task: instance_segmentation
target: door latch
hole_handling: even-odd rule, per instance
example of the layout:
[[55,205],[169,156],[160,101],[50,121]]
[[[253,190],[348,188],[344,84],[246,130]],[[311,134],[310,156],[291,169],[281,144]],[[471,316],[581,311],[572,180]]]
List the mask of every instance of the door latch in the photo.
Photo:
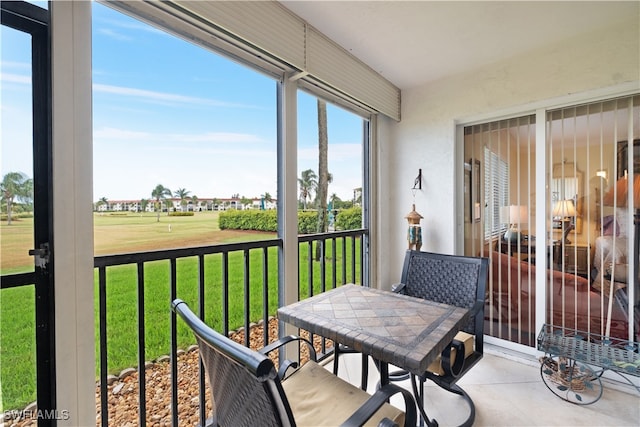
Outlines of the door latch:
[[38,249],[32,249],[28,251],[29,255],[35,257],[35,266],[41,268],[45,268],[49,262],[50,253],[49,248],[49,243],[42,243]]

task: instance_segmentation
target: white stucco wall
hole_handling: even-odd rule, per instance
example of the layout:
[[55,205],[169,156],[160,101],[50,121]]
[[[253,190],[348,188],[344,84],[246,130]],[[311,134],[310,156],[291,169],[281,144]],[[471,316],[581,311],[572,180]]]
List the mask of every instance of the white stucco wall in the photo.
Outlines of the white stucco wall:
[[411,209],[413,198],[411,188],[420,167],[423,173],[423,189],[415,194],[416,210],[422,214],[423,244],[422,250],[449,253],[462,253],[462,248],[456,248],[456,190],[456,178],[461,161],[456,162],[456,125],[481,120],[493,120],[502,116],[536,112],[535,108],[546,108],[567,103],[580,103],[604,97],[640,92],[640,20],[638,16],[630,16],[627,21],[595,32],[586,37],[564,41],[538,51],[524,52],[518,57],[402,92],[402,119],[399,123],[386,119],[380,120],[380,177],[378,191],[385,203],[375,207],[386,221],[375,230],[384,244],[379,253],[382,261],[378,275],[382,287],[398,281],[407,244],[405,237],[407,221],[403,218]]

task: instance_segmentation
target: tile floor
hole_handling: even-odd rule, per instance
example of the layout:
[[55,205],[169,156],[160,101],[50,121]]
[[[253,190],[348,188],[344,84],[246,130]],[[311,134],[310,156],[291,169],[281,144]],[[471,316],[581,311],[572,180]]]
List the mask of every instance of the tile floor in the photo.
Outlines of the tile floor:
[[[489,346],[485,350],[485,357],[465,377],[460,380],[459,385],[473,398],[476,408],[475,426],[640,426],[640,394],[630,386],[624,386],[610,380],[603,380],[604,390],[601,399],[590,405],[576,405],[560,399],[547,389],[540,376],[539,364],[534,357],[520,354],[516,355],[503,352],[496,347]],[[428,385],[425,400],[428,415],[437,420],[441,427],[457,425],[466,419],[468,412],[464,403],[460,397],[442,390],[433,385]],[[360,356],[356,354],[343,354],[340,360],[340,376],[359,386],[360,378]],[[371,362],[370,368],[369,393],[373,391],[378,378],[376,369]],[[409,381],[398,383],[411,390]],[[402,408],[402,400],[398,398],[398,402],[391,402]]]

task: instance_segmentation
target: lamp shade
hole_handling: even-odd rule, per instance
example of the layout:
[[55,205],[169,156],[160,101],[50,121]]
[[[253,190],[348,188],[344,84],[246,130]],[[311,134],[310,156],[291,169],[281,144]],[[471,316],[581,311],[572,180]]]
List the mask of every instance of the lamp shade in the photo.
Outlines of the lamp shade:
[[[626,207],[628,203],[628,176],[623,176],[616,183],[603,197],[603,203],[605,206]],[[633,190],[634,208],[640,208],[640,174],[634,174]]]
[[576,217],[576,211],[575,206],[572,199],[567,199],[565,200],[560,200],[555,203],[553,207],[552,216],[557,217],[564,217],[562,218],[571,217]]
[[528,212],[526,206],[512,205],[508,206],[500,207],[500,219],[501,223],[508,224],[523,224],[528,222]]

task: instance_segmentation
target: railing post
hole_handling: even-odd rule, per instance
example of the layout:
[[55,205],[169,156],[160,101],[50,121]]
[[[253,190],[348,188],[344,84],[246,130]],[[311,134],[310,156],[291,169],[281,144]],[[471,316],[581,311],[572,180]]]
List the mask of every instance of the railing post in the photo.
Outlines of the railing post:
[[[171,406],[172,426],[178,427],[178,406],[177,377],[178,373],[177,366],[177,333],[176,314],[171,310],[169,310],[171,318],[170,325],[170,333],[171,335],[170,342],[171,382]],[[177,283],[176,258],[170,258],[170,301],[174,301],[177,296]],[[166,306],[170,307],[170,303]]]
[[144,263],[140,262],[137,265],[137,284],[138,312],[138,373],[139,395],[139,422],[140,426],[146,426],[146,380],[145,357],[145,338],[144,293]]
[[101,410],[101,427],[108,427],[108,397],[107,378],[108,366],[107,351],[108,347],[107,342],[106,289],[106,267],[99,267],[98,271],[99,279],[99,285],[99,327],[100,347],[99,351],[100,357],[100,376]]

